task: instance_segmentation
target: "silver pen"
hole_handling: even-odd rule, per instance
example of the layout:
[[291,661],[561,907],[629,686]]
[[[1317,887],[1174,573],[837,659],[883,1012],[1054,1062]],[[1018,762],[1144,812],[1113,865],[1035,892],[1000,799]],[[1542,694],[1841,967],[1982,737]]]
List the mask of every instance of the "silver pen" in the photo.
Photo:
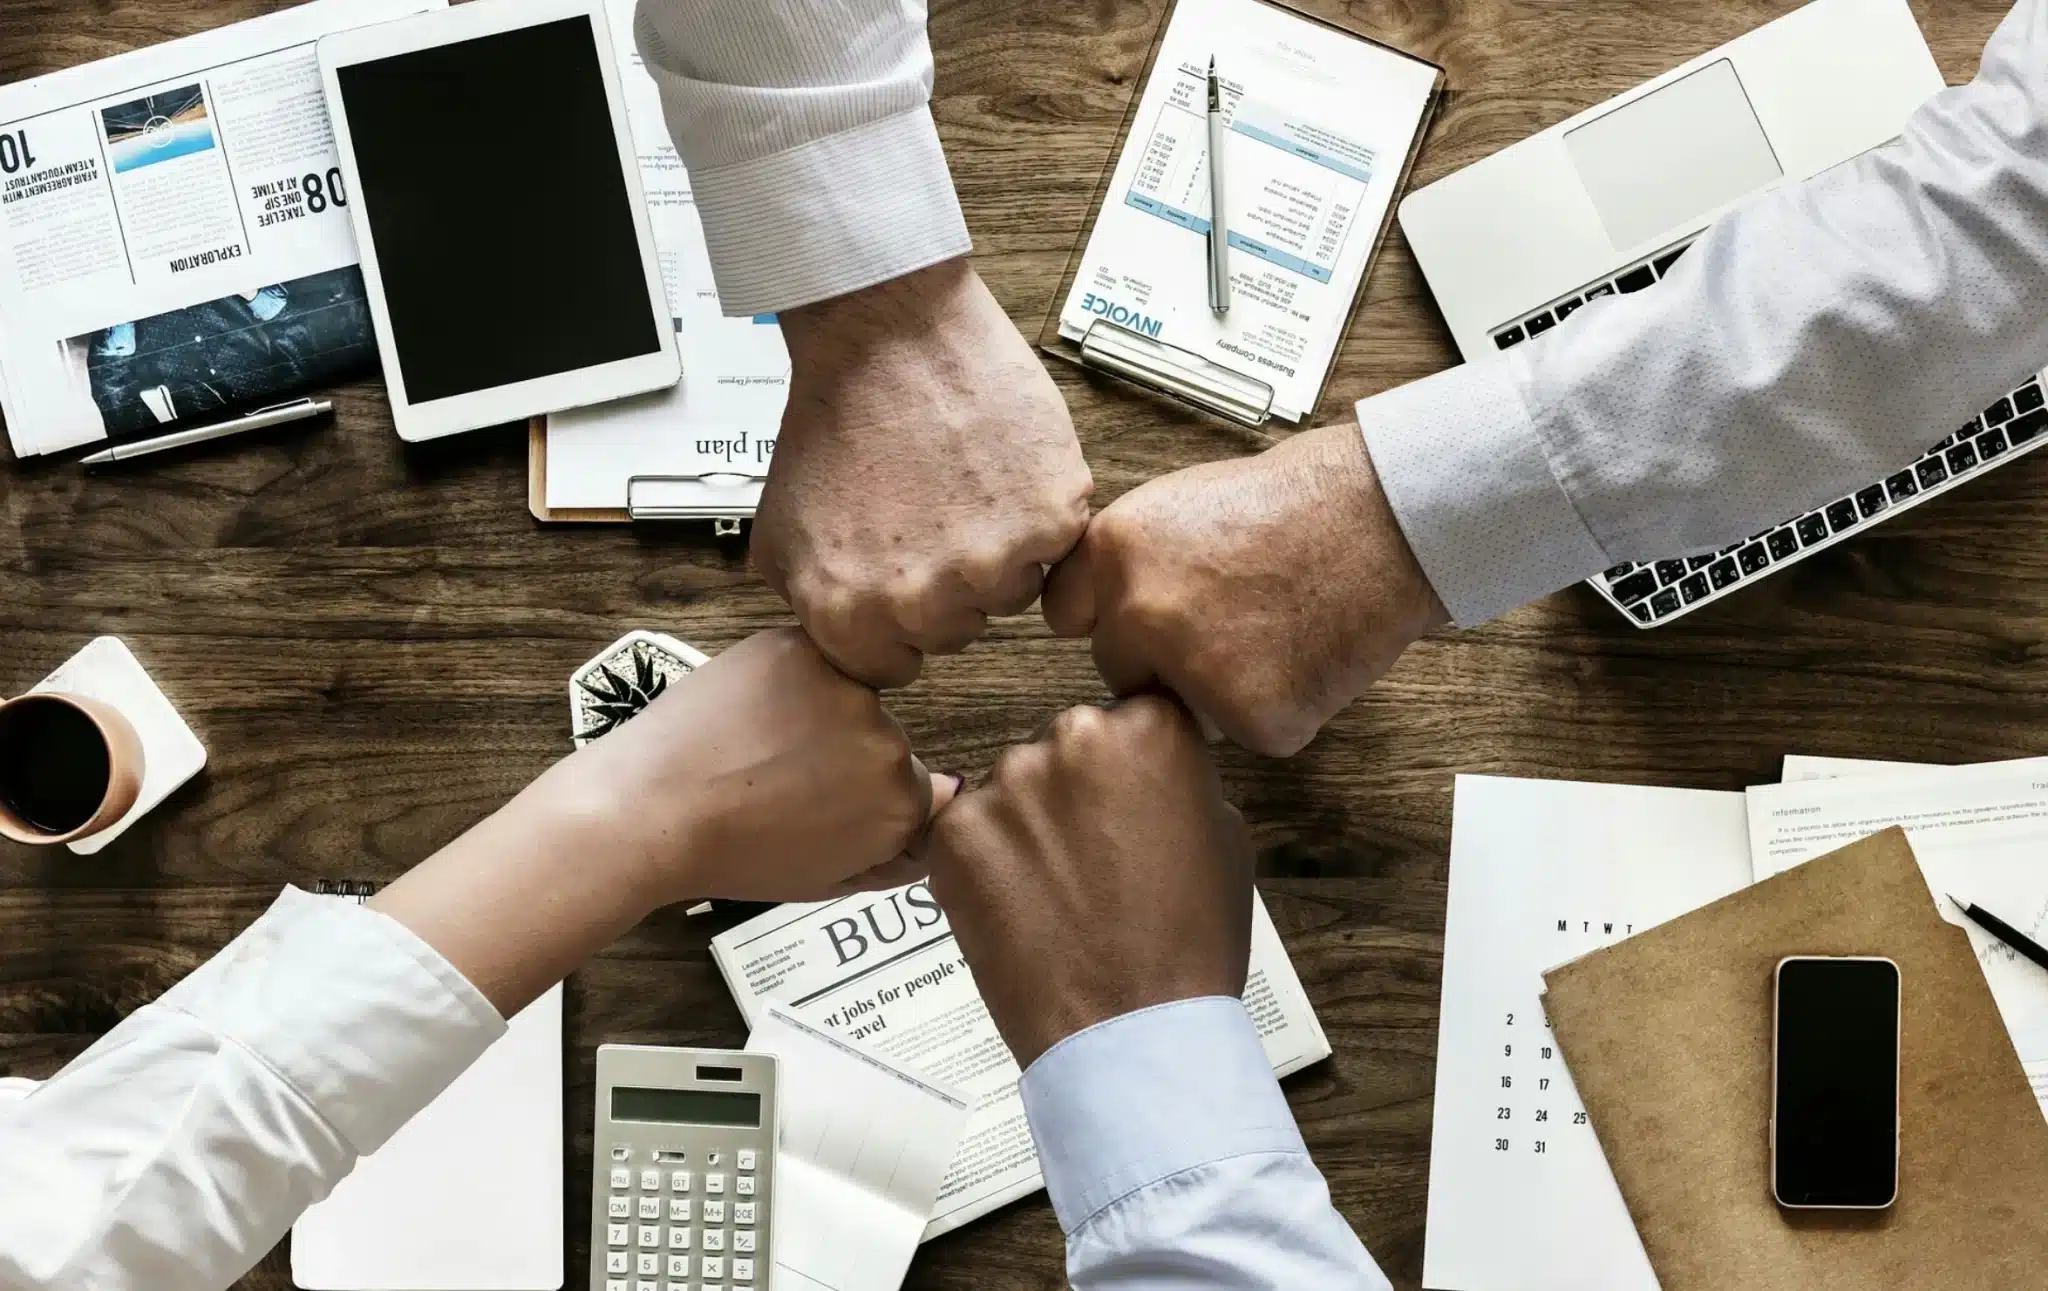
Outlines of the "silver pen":
[[333,412],[332,402],[304,399],[264,409],[240,418],[210,426],[177,432],[148,440],[117,445],[81,459],[81,465],[93,466],[119,462],[242,434],[278,425],[321,416]]
[[1217,314],[1227,313],[1230,306],[1230,290],[1223,158],[1227,133],[1222,116],[1221,93],[1213,54],[1207,71],[1207,127],[1211,214],[1208,242],[1208,279],[1210,308]]

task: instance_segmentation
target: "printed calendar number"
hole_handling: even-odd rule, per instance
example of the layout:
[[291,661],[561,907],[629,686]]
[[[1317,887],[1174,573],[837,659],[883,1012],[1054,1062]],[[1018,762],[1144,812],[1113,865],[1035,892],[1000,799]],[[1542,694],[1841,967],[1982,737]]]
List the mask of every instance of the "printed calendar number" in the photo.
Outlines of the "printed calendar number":
[[1505,1152],[1509,1150],[1509,1140],[1504,1138],[1496,1138],[1494,1141],[1495,1150],[1499,1152]]

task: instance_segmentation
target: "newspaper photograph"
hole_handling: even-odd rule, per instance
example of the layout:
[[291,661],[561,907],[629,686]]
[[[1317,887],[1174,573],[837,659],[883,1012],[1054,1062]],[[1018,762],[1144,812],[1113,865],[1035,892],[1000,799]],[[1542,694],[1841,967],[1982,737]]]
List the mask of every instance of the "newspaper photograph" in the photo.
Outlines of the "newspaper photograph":
[[[942,910],[923,881],[899,889],[807,905],[783,905],[713,938],[712,955],[751,1028],[760,1024],[771,1001],[835,1035],[864,1044],[928,1079],[959,1087],[975,1104],[922,1239],[927,1241],[1044,1187],[1018,1086],[1019,1071],[986,1009]],[[1331,1049],[1260,897],[1255,897],[1250,963],[1245,1002],[1277,1075],[1284,1076],[1330,1056]]]
[[91,402],[106,436],[117,440],[155,436],[172,423],[224,419],[305,391],[342,382],[374,367],[377,356],[366,289],[359,269],[347,268],[263,288],[146,319],[126,322],[63,342],[75,400]]
[[319,0],[305,6],[0,89],[0,399],[14,452],[23,457],[255,410],[374,369],[375,354],[336,146],[318,70],[317,41],[324,34],[441,7],[444,0]]

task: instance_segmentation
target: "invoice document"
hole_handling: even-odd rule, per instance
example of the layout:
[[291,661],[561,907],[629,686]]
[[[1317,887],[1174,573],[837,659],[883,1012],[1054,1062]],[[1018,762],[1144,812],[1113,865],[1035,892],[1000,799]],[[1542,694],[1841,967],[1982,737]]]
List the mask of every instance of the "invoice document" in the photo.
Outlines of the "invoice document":
[[1941,916],[1966,930],[2029,1080],[2048,1114],[2048,974],[1964,917],[1948,896],[1979,904],[2038,941],[2048,939],[2048,757],[1957,767],[1893,765],[1894,769],[1848,773],[1748,789],[1750,845],[1756,879],[1762,879],[1893,825],[1904,827]]
[[1742,793],[1468,776],[1456,780],[1423,1278],[1431,1291],[1656,1291],[1657,1280],[1545,1019],[1541,999],[1543,971],[1729,894],[1751,881]]
[[658,88],[633,43],[635,0],[606,0],[656,248],[684,373],[677,387],[622,401],[553,414],[548,422],[547,506],[560,509],[624,509],[633,476],[691,477],[716,476],[764,481],[775,449],[792,369],[777,319],[772,314],[737,319],[724,317],[688,175],[668,131]]
[[778,1005],[770,1005],[748,1041],[747,1050],[779,1058],[777,1097],[779,1112],[774,1257],[776,1291],[898,1291],[916,1251],[969,1116],[971,1101],[957,1088],[918,1076],[858,1044],[814,1026]]
[[[1435,67],[1259,0],[1180,0],[1169,22],[1059,323],[1061,337],[1076,342],[1099,320],[1181,349],[1272,386],[1274,415],[1297,421],[1313,410],[1440,75]],[[1207,67],[1213,56],[1221,83],[1228,153],[1224,165],[1231,301],[1227,314],[1211,313],[1207,286],[1207,242],[1211,215],[1206,118]]]

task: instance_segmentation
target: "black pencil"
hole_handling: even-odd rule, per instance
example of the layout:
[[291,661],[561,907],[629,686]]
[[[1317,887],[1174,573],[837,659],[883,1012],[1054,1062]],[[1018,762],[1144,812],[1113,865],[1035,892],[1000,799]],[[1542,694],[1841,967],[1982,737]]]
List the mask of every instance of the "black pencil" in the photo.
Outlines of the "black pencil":
[[2048,950],[1998,917],[1972,904],[1968,904],[1950,894],[1949,898],[1966,917],[2023,956],[2044,968],[2048,968]]

